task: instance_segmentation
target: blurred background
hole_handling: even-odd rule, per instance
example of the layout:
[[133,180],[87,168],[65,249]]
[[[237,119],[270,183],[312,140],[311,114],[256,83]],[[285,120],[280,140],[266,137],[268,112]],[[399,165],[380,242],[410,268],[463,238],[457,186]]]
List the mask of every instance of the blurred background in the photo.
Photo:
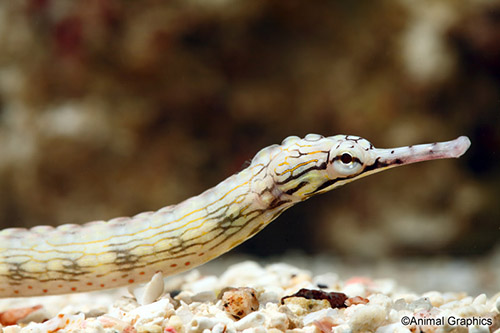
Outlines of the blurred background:
[[295,253],[341,259],[347,267],[373,267],[379,263],[420,261],[437,270],[441,261],[464,264],[480,290],[499,290],[500,242],[500,150],[500,1],[463,0],[302,1],[254,0],[155,0],[133,1],[103,0],[25,0],[0,2],[0,223],[2,228],[83,222],[130,215],[176,203],[206,190],[237,171],[262,148],[294,135],[317,133],[324,135],[349,134],[362,136],[381,148],[453,139],[468,134],[473,145],[461,159],[429,162],[392,170],[354,183],[301,204],[288,211],[259,234],[232,252],[264,257]]

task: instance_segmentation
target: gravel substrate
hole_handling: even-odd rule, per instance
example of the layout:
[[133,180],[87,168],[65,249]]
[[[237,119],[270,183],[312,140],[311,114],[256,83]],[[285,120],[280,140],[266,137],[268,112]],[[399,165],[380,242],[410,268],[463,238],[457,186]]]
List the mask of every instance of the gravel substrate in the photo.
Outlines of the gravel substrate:
[[271,264],[264,267],[253,261],[245,261],[234,265],[218,275],[203,275],[197,270],[163,280],[159,274],[147,285],[127,292],[123,289],[101,292],[49,297],[6,299],[0,301],[1,312],[0,317],[4,332],[230,332],[435,332],[500,332],[500,292],[489,297],[485,294],[470,296],[463,292],[443,292],[431,291],[423,293],[410,292],[390,279],[373,279],[356,275],[344,280],[334,273],[315,274],[284,263]]

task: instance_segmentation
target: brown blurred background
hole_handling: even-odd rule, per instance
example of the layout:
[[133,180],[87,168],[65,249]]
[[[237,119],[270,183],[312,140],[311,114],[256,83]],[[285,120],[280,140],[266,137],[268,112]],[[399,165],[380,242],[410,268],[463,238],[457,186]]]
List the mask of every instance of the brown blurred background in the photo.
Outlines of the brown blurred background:
[[352,134],[364,137],[380,148],[453,139],[461,134],[471,137],[472,147],[461,159],[427,162],[369,177],[294,207],[237,251],[266,256],[297,249],[308,254],[333,253],[343,257],[374,259],[435,255],[483,257],[498,250],[500,231],[500,170],[500,1],[420,1],[402,0],[368,1],[183,0],[174,1],[28,0],[0,2],[0,222],[2,228],[52,224],[76,223],[133,214],[176,203],[215,185],[236,171],[260,149],[292,135],[318,134]]

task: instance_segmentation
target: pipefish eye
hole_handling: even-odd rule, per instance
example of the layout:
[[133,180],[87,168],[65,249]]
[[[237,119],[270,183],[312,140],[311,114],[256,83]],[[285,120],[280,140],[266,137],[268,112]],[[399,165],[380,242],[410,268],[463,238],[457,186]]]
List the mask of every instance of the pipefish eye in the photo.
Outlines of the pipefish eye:
[[353,162],[354,160],[352,155],[346,152],[344,152],[340,157],[340,161],[345,164],[349,164]]
[[356,174],[362,170],[363,166],[361,162],[360,163],[360,158],[353,156],[353,154],[349,152],[343,152],[335,157],[331,166],[333,172],[340,176],[350,176]]

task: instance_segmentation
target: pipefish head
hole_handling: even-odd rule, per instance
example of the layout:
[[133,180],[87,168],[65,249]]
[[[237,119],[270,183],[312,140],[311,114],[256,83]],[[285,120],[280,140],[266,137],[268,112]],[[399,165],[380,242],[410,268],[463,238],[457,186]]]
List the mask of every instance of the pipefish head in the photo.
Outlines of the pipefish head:
[[280,193],[284,193],[298,200],[304,200],[313,195],[325,192],[366,176],[394,167],[428,160],[459,157],[470,147],[470,141],[467,137],[463,136],[451,141],[427,144],[413,145],[398,148],[382,149],[375,148],[369,141],[360,137],[351,135],[339,135],[328,137],[309,133],[305,138],[289,137],[284,140],[281,146],[273,146],[274,153],[269,164],[269,170]]

